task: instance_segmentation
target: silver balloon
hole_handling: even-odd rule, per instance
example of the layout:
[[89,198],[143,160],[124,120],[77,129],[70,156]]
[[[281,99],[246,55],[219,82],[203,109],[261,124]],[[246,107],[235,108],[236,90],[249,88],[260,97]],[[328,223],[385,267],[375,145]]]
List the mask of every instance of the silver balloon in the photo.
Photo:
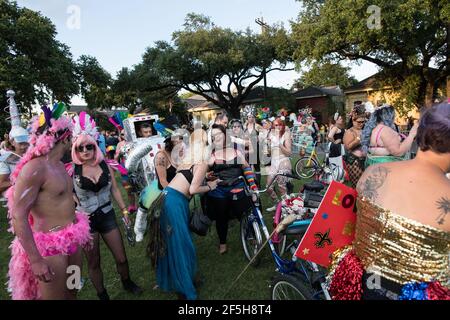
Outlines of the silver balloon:
[[149,139],[145,139],[144,141],[135,143],[134,147],[130,152],[125,163],[125,165],[126,169],[130,172],[134,172],[137,170],[140,160],[151,152],[153,148],[152,146],[153,142]]

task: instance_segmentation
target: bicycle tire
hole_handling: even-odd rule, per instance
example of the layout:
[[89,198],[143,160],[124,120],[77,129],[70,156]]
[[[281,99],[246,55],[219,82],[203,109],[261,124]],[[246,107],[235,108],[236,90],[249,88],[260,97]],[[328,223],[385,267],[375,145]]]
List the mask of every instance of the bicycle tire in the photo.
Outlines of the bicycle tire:
[[[245,214],[241,220],[240,227],[240,235],[245,257],[250,262],[258,251],[259,251],[262,246],[262,237],[259,225],[255,220],[249,225],[248,218]],[[256,267],[260,264],[261,257],[259,254],[252,263],[252,266]]]
[[279,274],[272,279],[271,286],[271,300],[313,300],[313,293],[311,289],[306,285],[298,278],[293,275]]
[[[319,166],[318,162],[314,159],[310,159],[310,157],[304,157],[300,158],[296,163],[294,167],[297,175],[305,179],[308,179],[313,177],[316,173]],[[311,161],[312,165],[307,166],[307,161]]]

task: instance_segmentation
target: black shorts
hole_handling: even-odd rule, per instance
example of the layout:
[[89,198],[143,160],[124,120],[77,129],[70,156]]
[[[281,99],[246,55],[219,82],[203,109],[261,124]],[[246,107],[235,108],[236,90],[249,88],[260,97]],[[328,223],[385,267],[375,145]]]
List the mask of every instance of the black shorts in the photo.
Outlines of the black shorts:
[[104,214],[101,210],[97,210],[89,216],[90,224],[90,229],[91,233],[94,233],[99,232],[97,233],[105,234],[117,228],[118,228],[118,226],[114,210],[112,210]]

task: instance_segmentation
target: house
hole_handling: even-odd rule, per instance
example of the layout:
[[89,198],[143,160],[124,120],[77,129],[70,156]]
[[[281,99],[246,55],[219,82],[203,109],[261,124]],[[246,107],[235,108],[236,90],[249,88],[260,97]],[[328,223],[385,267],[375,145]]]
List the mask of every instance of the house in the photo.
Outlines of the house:
[[342,111],[344,107],[344,93],[338,86],[326,87],[311,86],[297,91],[294,94],[297,110],[308,108],[312,108],[312,114],[318,123],[328,123],[328,121],[336,111]]
[[392,86],[382,85],[378,80],[379,73],[378,73],[371,76],[344,90],[345,96],[345,109],[348,114],[351,111],[355,105],[370,102],[375,106],[381,103],[393,103],[397,96]]
[[187,111],[191,113],[192,117],[195,122],[200,122],[205,125],[207,125],[216,118],[216,115],[225,112],[222,108],[209,101],[204,97],[200,95],[195,95],[183,100],[185,102]]

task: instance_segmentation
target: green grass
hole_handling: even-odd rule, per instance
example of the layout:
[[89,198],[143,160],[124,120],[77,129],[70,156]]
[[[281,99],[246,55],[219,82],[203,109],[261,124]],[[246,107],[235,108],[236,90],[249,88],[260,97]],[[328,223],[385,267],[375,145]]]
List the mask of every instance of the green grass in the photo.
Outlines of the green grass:
[[[199,291],[199,299],[208,300],[218,299],[231,300],[237,300],[248,299],[265,300],[270,298],[269,286],[271,277],[275,275],[275,265],[271,256],[268,246],[261,252],[262,260],[258,268],[249,267],[236,284],[230,289],[231,284],[247,265],[247,261],[244,255],[239,236],[239,223],[236,219],[230,223],[228,242],[229,252],[221,256],[218,251],[218,239],[214,225],[206,237],[193,236],[197,253],[199,271],[204,280],[204,284]],[[116,271],[115,263],[111,253],[101,240],[101,263],[104,276],[104,282],[111,299],[120,299],[165,300],[176,299],[175,295],[162,292],[154,288],[156,284],[155,271],[151,268],[149,260],[146,255],[145,248],[148,241],[147,236],[142,243],[137,243],[135,247],[130,247],[124,238],[127,255],[130,267],[130,273],[133,280],[144,289],[143,295],[138,297],[128,294],[122,289],[119,276]],[[10,256],[9,246],[13,237],[6,231],[7,223],[6,212],[4,208],[0,208],[0,300],[10,299],[9,295],[6,290],[7,273]],[[96,292],[88,279],[77,298],[82,300],[97,299]],[[265,221],[268,228],[272,231],[272,213],[265,214]],[[267,196],[262,196],[263,207],[267,208],[270,203]],[[88,278],[87,274],[86,261],[83,263],[83,277]],[[294,180],[296,192],[302,182]]]

